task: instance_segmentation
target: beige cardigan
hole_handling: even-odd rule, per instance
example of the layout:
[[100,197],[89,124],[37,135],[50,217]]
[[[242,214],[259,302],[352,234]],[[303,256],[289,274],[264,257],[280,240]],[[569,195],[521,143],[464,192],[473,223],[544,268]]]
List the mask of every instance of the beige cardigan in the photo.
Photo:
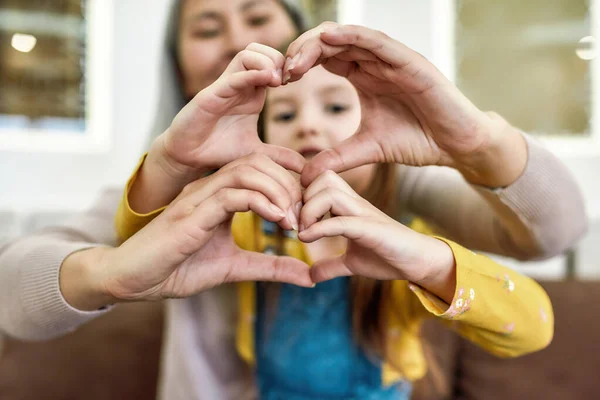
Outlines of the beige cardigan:
[[[418,215],[444,232],[445,236],[469,248],[524,259],[547,258],[564,252],[586,232],[587,222],[582,196],[576,182],[561,162],[532,138],[527,137],[529,153],[527,166],[522,176],[508,188],[492,190],[470,185],[454,170],[435,167],[420,168],[400,166],[398,207]],[[105,190],[92,208],[66,223],[15,240],[0,247],[0,333],[27,340],[43,340],[66,334],[106,311],[84,312],[72,308],[61,295],[58,281],[60,265],[65,258],[74,251],[101,245],[115,245],[117,241],[113,226],[114,216],[123,188]],[[225,285],[189,298],[167,301],[166,332],[161,369],[161,396],[170,399],[240,399],[255,397],[250,371],[237,355],[234,344],[236,311],[234,288]]]

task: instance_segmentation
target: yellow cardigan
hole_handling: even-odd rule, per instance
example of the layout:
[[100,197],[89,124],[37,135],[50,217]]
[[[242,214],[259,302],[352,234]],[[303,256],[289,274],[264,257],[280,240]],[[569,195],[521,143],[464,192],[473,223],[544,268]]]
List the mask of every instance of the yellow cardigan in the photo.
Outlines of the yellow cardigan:
[[[426,374],[426,364],[419,335],[421,323],[426,317],[438,317],[453,330],[493,354],[503,357],[514,357],[539,350],[547,346],[552,340],[554,323],[551,303],[546,293],[535,281],[501,265],[484,256],[476,254],[447,239],[439,238],[451,246],[456,262],[457,284],[453,301],[449,306],[436,296],[417,286],[406,281],[394,281],[388,307],[388,356],[394,363],[383,362],[382,381],[386,386],[401,379],[417,380]],[[254,324],[256,309],[256,290],[254,282],[238,283],[239,316],[236,341],[238,351],[243,359],[252,365],[255,361],[254,342]],[[235,241],[241,249],[263,252],[273,239],[262,232],[260,218],[251,212],[235,214],[232,226],[232,233]],[[128,206],[127,195],[144,158],[142,158],[128,183],[118,209],[115,221],[117,232],[121,239],[125,240],[142,228],[161,212],[165,207],[148,214],[137,214]],[[294,238],[286,238],[284,244],[287,254],[310,264],[310,260],[302,243]],[[431,233],[425,225],[418,220],[410,228],[426,234]],[[391,364],[400,365],[402,372],[393,368]]]

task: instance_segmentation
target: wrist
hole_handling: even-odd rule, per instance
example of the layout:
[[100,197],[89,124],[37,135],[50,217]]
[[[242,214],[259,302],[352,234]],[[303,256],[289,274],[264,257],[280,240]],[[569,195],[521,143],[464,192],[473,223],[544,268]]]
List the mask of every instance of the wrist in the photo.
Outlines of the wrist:
[[184,186],[188,183],[192,182],[200,177],[210,169],[208,167],[194,166],[188,165],[178,161],[170,154],[165,145],[165,140],[167,131],[156,138],[153,143],[147,157],[148,167],[152,170],[154,174],[160,175],[160,178],[174,182],[180,183]]
[[164,145],[164,133],[154,141],[146,158],[135,176],[128,191],[128,202],[131,210],[139,214],[146,214],[154,211],[169,204],[179,195],[186,185],[198,179],[204,174],[205,170],[192,167],[179,163],[169,156]]
[[114,250],[113,248],[103,247],[97,247],[84,250],[73,253],[64,260],[61,266],[59,277],[59,281],[60,289],[64,299],[74,308],[83,311],[95,311],[107,306],[117,303],[118,299],[114,298],[106,288],[103,277],[105,268],[103,264],[108,254]]
[[526,141],[521,133],[496,113],[486,113],[490,123],[484,128],[488,137],[483,146],[460,163],[457,163],[456,167],[469,183],[492,188],[500,188],[509,186],[521,176],[526,167],[528,154]]
[[411,281],[437,296],[448,304],[452,303],[456,287],[456,265],[454,255],[449,245],[443,241],[435,238],[427,236],[428,243],[427,250],[422,253],[428,257],[423,263],[423,270],[420,279]]

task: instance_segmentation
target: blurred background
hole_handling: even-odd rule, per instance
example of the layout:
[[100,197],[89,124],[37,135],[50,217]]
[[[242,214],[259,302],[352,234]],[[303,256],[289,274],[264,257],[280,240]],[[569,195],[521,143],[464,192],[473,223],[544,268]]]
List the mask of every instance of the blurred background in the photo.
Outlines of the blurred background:
[[[0,0],[0,238],[29,231],[87,207],[102,186],[122,185],[144,148],[157,104],[158,63],[169,0]],[[538,265],[510,264],[536,276],[560,278],[568,274],[589,278],[600,277],[600,266],[594,262],[600,255],[592,244],[600,239],[600,187],[594,178],[600,168],[600,111],[595,36],[600,20],[592,0],[394,0],[296,0],[308,11],[314,24],[327,19],[362,24],[379,29],[412,47],[433,61],[479,108],[497,111],[523,130],[540,137],[564,160],[582,185],[592,226],[588,237],[572,253]]]
[[[102,187],[123,184],[144,149],[157,104],[159,58],[169,0],[0,0],[0,240],[51,224],[89,206]],[[502,261],[554,286],[567,298],[589,303],[600,301],[579,295],[590,287],[565,287],[573,282],[596,281],[600,276],[600,138],[600,67],[597,56],[596,38],[600,35],[600,0],[297,0],[311,15],[313,24],[326,20],[360,24],[381,30],[420,52],[440,68],[478,107],[499,112],[513,124],[543,140],[568,166],[583,188],[591,228],[581,243],[567,253],[545,262],[519,263],[507,259]]]

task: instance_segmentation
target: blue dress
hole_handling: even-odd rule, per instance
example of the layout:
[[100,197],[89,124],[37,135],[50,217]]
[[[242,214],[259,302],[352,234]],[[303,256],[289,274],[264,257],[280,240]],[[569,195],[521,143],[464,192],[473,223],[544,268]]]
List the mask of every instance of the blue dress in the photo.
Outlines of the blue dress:
[[352,333],[351,305],[349,300],[350,280],[344,277],[321,283],[314,288],[303,288],[287,284],[279,284],[276,303],[265,306],[265,284],[258,284],[257,297],[256,344],[257,376],[260,398],[264,400],[305,400],[312,399],[409,400],[412,385],[405,381],[385,388],[382,383],[381,361],[368,358],[355,342]]

